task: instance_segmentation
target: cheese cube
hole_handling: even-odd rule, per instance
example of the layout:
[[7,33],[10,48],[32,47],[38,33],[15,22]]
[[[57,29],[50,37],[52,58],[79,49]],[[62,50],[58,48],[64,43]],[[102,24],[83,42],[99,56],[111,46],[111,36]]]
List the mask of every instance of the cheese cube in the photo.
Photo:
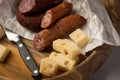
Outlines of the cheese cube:
[[69,35],[72,40],[75,41],[80,48],[83,48],[88,42],[89,41],[87,35],[80,29],[78,29],[76,30]]
[[74,67],[77,63],[77,59],[73,59],[75,60],[69,58],[69,57],[66,56],[66,55],[55,52],[52,52],[49,57],[56,61],[60,66],[60,70],[68,71],[69,70],[73,69]]
[[46,76],[48,76],[48,77],[57,75],[59,66],[57,62],[54,60],[50,58],[45,58],[41,59],[40,72],[41,73]]
[[53,49],[55,49],[57,51],[66,55],[70,58],[72,59],[75,58],[82,52],[80,48],[73,42],[67,39],[58,39],[54,41],[53,42]]
[[5,34],[1,26],[0,27],[0,40]]
[[2,45],[0,45],[0,62],[4,62],[4,61],[7,56],[9,52],[9,50],[7,49],[8,48]]

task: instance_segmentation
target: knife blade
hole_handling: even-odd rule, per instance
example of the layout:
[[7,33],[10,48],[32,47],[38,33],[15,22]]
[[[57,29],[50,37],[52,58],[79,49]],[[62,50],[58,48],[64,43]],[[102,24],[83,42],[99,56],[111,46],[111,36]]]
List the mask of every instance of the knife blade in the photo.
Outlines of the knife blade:
[[15,42],[18,48],[20,55],[22,58],[24,62],[31,72],[33,77],[35,77],[39,76],[40,72],[39,74],[39,69],[35,63],[35,62],[30,54],[28,50],[25,46],[21,39],[20,40],[20,36],[17,34],[16,34],[9,30],[3,27],[3,29],[6,35],[9,40]]

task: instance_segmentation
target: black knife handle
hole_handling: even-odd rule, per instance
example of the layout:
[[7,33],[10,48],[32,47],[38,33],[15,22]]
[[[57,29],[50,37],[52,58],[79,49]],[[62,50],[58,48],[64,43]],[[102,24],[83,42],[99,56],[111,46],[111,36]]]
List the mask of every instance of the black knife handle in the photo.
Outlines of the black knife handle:
[[25,46],[23,42],[20,40],[16,42],[18,48],[21,56],[26,65],[30,70],[32,72],[32,76],[35,77],[39,76],[39,69],[35,63],[28,50]]

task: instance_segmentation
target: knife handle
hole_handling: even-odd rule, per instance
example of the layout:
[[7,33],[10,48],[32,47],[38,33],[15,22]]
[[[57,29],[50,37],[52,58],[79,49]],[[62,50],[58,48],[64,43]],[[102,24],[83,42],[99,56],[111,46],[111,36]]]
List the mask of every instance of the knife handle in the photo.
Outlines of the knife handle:
[[32,76],[35,77],[39,76],[40,72],[39,74],[39,69],[35,63],[27,48],[25,47],[24,43],[20,40],[16,42],[18,48],[21,56],[26,65],[30,70],[32,72]]

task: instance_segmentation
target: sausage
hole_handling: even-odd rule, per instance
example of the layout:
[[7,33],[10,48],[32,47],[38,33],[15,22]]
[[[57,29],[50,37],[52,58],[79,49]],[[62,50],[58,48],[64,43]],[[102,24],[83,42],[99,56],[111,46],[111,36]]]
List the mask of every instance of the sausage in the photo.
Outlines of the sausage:
[[62,0],[22,0],[19,6],[19,9],[20,13],[25,14],[34,14],[45,11],[51,8],[56,6],[62,2],[64,1]]
[[41,21],[44,15],[44,13],[37,15],[27,16],[29,15],[24,15],[18,11],[16,13],[16,18],[19,23],[24,27],[34,32],[40,31],[41,30],[40,23],[41,25]]
[[73,6],[71,3],[67,2],[64,2],[59,5],[47,11],[43,18],[41,22],[41,26],[42,28],[46,28],[53,24],[55,22],[59,19],[71,13]]
[[65,17],[56,22],[55,24],[48,28],[44,29],[35,35],[33,42],[34,47],[39,51],[43,51],[46,47],[50,46],[50,45],[53,41],[53,40],[57,39],[61,37],[67,33],[68,33],[79,26],[86,23],[86,19],[83,17],[76,14],[72,14],[70,15]]

